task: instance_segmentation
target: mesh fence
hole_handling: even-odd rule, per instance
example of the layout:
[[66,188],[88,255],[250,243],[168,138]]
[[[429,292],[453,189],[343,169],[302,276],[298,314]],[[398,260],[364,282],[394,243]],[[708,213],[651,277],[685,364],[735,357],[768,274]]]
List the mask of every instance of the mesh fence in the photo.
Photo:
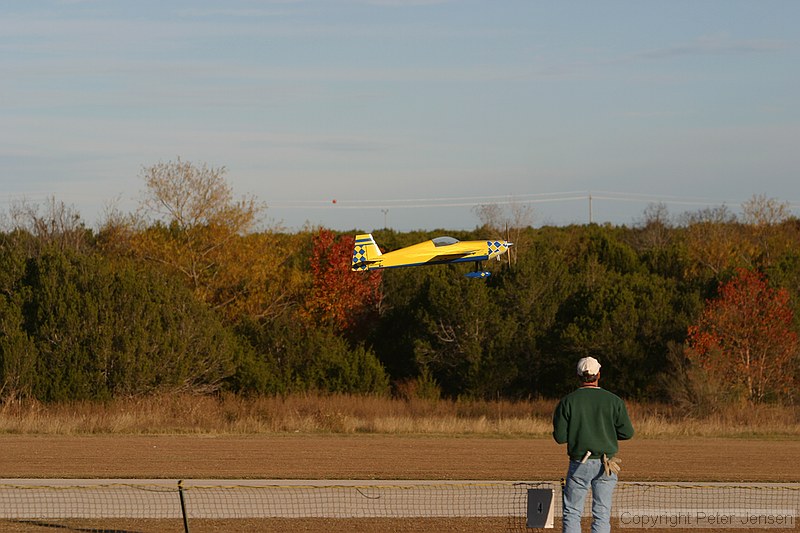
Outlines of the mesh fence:
[[96,480],[37,480],[25,481],[21,480],[13,484],[0,484],[0,518],[9,519],[130,518],[182,518],[182,513],[177,482],[152,482],[148,483],[104,482]]
[[[0,519],[164,519],[319,518],[393,518],[404,519],[450,517],[495,517],[503,519],[506,531],[525,531],[529,489],[552,490],[555,516],[561,516],[560,483],[551,481],[532,482],[474,481],[293,481],[239,480],[233,481],[173,480],[131,481],[115,480],[0,480]],[[614,495],[614,518],[623,527],[674,527],[674,517],[720,514],[736,516],[785,513],[794,517],[800,508],[800,484],[728,483],[667,483],[619,482]],[[585,515],[590,516],[588,497]],[[687,522],[682,524],[690,527],[700,524]]]
[[526,491],[520,484],[495,482],[422,482],[388,483],[318,485],[230,486],[221,491],[219,487],[197,486],[186,492],[186,498],[189,517],[195,516],[194,511],[216,507],[219,513],[214,517],[225,518],[255,517],[260,518],[304,518],[308,517],[353,518],[477,517],[520,516],[525,512]]

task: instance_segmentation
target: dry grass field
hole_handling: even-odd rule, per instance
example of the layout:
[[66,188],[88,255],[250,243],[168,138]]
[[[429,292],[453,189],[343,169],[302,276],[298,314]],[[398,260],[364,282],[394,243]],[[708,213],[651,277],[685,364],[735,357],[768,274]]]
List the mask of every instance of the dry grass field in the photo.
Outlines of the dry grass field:
[[[398,398],[366,396],[304,394],[285,397],[244,398],[233,395],[212,396],[166,395],[114,400],[106,403],[78,402],[43,404],[33,401],[7,401],[0,405],[0,434],[71,435],[111,434],[115,435],[160,434],[229,435],[268,435],[294,433],[407,435],[529,437],[548,437],[551,431],[551,417],[556,402],[552,400],[502,401],[427,400],[414,397]],[[700,415],[685,406],[662,404],[627,402],[638,436],[664,438],[691,436],[700,437],[800,438],[800,406],[729,406],[710,410]]]
[[[429,403],[379,399],[360,401],[338,397],[248,400],[190,398],[98,405],[5,405],[0,412],[0,478],[191,478],[314,479],[558,480],[566,467],[565,451],[548,437],[551,403]],[[677,413],[662,406],[631,405],[631,414],[640,435],[621,445],[623,481],[665,481],[800,482],[800,469],[793,467],[800,452],[796,410],[763,408],[758,412],[726,412],[703,419],[686,418],[682,425]],[[495,519],[335,520],[193,521],[191,532],[228,531],[344,531],[430,532],[436,531],[505,532],[507,523]],[[117,520],[108,522],[65,520],[54,522],[0,522],[1,531],[97,531],[132,532],[183,531],[180,521]]]

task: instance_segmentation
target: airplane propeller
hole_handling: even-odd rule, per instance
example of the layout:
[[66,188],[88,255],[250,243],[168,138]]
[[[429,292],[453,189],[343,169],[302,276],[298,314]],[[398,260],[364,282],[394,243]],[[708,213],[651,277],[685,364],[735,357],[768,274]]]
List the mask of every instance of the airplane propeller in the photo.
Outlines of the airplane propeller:
[[514,255],[516,252],[513,248],[513,243],[510,239],[509,226],[508,222],[506,222],[505,227],[505,239],[507,243],[508,247],[507,251],[505,255],[507,256],[505,261],[508,265],[509,269],[511,269],[516,260],[516,256]]

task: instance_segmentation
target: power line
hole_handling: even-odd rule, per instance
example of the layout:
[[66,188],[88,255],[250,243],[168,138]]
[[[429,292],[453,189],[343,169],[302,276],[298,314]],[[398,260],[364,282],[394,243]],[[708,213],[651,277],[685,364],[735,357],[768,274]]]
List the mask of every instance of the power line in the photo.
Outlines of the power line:
[[[268,207],[276,209],[396,209],[400,208],[407,209],[461,207],[475,207],[483,205],[510,205],[601,200],[608,201],[650,203],[661,203],[679,205],[741,205],[745,201],[739,200],[706,198],[603,191],[570,191],[564,192],[485,196],[437,197],[426,198],[351,200],[289,200],[268,202]],[[800,208],[800,201],[783,202],[794,208]]]

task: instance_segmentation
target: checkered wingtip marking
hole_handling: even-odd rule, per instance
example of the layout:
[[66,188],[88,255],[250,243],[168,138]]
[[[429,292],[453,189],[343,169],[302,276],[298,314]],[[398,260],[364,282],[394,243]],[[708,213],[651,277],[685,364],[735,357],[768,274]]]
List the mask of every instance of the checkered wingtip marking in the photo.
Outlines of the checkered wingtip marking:
[[498,253],[503,252],[507,247],[504,242],[496,241],[487,241],[488,251],[490,255]]

